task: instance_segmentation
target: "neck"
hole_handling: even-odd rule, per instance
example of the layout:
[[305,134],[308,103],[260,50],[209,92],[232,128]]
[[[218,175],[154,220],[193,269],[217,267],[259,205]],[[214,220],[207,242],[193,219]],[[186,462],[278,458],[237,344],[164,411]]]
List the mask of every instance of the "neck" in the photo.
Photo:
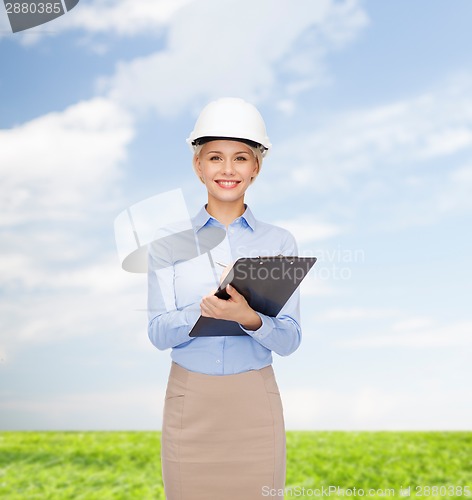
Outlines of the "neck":
[[244,200],[242,197],[241,199],[231,203],[225,202],[220,202],[217,200],[209,199],[206,209],[209,214],[227,227],[230,224],[238,217],[242,215],[245,211]]

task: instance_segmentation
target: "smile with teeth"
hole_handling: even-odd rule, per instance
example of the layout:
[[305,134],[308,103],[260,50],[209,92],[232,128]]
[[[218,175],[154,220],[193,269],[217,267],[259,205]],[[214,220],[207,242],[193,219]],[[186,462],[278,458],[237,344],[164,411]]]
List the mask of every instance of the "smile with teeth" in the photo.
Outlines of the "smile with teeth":
[[226,189],[230,189],[235,187],[242,181],[230,180],[216,180],[215,182],[221,187]]

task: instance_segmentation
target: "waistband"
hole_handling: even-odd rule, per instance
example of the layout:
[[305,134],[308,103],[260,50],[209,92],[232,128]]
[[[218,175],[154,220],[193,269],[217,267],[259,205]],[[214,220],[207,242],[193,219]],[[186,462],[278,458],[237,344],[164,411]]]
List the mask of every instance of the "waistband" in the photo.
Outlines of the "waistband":
[[213,375],[192,371],[185,368],[173,361],[172,361],[170,373],[170,377],[171,377],[186,383],[189,378],[204,381],[224,380],[228,381],[229,379],[234,380],[262,376],[262,378],[266,380],[275,377],[274,372],[271,364],[259,369],[255,369],[235,374],[219,375]]

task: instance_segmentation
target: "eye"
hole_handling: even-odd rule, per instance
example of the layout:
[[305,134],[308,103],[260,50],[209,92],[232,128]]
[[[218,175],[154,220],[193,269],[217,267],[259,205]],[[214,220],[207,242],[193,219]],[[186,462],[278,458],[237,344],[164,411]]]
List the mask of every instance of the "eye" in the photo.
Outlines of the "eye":
[[244,156],[238,156],[237,158],[236,156],[236,161],[245,161],[248,159]]
[[214,155],[210,157],[210,161],[218,161],[222,158],[221,157],[217,155]]

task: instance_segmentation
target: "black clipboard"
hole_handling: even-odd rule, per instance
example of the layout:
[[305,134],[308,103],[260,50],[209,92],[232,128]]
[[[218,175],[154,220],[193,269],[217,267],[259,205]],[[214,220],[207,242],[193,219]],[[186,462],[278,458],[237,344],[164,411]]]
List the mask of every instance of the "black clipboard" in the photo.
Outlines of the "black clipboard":
[[[275,317],[292,295],[318,259],[314,257],[282,256],[270,256],[268,257],[246,258],[238,259],[215,293],[217,297],[227,300],[229,296],[225,289],[227,284],[231,284],[235,289],[245,297],[249,305],[256,311],[269,316]],[[226,336],[247,335],[237,322],[200,316],[190,332],[190,337],[211,336]]]

